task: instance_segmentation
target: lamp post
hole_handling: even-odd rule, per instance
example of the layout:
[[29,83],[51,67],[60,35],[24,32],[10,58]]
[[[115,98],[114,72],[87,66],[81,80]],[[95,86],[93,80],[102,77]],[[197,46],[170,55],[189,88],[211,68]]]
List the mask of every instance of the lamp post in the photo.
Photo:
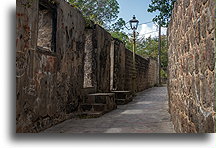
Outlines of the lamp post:
[[135,15],[134,15],[132,20],[129,21],[131,29],[133,30],[133,72],[132,81],[132,85],[133,93],[135,93],[135,82],[136,76],[135,61],[135,56],[136,42],[136,31],[138,27],[139,22],[136,18]]
[[161,85],[161,73],[160,75],[161,67],[161,22],[159,22],[159,38],[158,51],[158,83],[160,87]]

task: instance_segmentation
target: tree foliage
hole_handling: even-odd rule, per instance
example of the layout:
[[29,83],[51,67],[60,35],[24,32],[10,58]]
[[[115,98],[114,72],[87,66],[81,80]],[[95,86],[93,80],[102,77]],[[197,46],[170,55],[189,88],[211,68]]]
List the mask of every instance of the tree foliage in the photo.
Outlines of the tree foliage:
[[118,18],[119,9],[119,5],[117,1],[115,0],[69,0],[69,3],[76,7],[83,13],[84,17],[93,21],[96,23],[101,25],[105,27],[105,26]]
[[164,26],[162,27],[167,27],[169,23],[172,12],[173,7],[176,0],[151,0],[151,4],[149,5],[148,12],[154,12],[158,11],[160,12],[158,16],[157,14],[153,19],[153,21],[159,25]]
[[[158,55],[158,37],[152,38],[151,37],[141,40],[140,39],[137,43],[136,53],[144,57],[151,57],[157,59]],[[167,53],[168,49],[167,40],[167,36],[163,35],[161,37],[161,68],[161,74],[162,78],[166,78],[167,77],[167,73],[168,59],[168,55]]]
[[112,32],[121,32],[124,28],[126,24],[126,22],[122,19],[124,18],[119,18],[118,20],[109,27],[109,31]]

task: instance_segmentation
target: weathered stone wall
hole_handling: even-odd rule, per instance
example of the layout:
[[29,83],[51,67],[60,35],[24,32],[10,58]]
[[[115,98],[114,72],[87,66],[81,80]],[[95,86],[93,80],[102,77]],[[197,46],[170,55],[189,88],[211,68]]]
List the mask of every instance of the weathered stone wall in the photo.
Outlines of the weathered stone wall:
[[133,90],[133,86],[132,84],[133,78],[132,80],[133,74],[133,54],[130,50],[126,49],[125,52],[125,90]]
[[98,25],[96,25],[95,28],[94,34],[93,45],[95,45],[96,52],[95,57],[96,55],[96,60],[97,78],[97,91],[100,92],[109,92],[110,90],[110,51],[112,39],[111,35],[104,29]]
[[[38,24],[40,23],[38,14],[39,8],[39,0],[30,1],[28,0],[17,0],[17,31],[16,46],[17,50],[16,65],[16,85],[17,89],[16,122],[17,132],[36,132],[60,122],[68,118],[73,112],[77,110],[79,100],[81,99],[81,89],[83,86],[83,80],[84,34],[85,22],[80,12],[73,8],[65,2],[61,0],[55,0],[56,4],[47,4],[51,6],[56,5],[56,10],[58,14],[56,22],[54,21],[51,23],[56,23],[56,32],[51,32],[56,34],[56,52],[48,50],[45,48],[37,47],[38,31],[39,27]],[[51,33],[49,28],[46,33]]]
[[110,90],[110,72],[111,66],[110,68],[111,63],[110,54],[111,50],[112,38],[110,34],[104,29],[98,25],[96,25],[92,24],[86,28],[85,34],[86,38],[85,47],[85,73],[85,78],[84,82],[86,82],[85,87],[94,87],[96,92],[109,92]]
[[214,0],[177,0],[173,12],[170,24],[168,29],[169,39],[169,52],[168,50],[169,58],[169,97],[170,111],[176,132],[187,133],[199,133],[214,132],[214,127],[215,121],[214,117],[215,95],[215,57],[215,29],[214,14],[215,8]]
[[149,84],[148,79],[149,81],[148,75],[149,77],[148,73],[149,69],[150,59],[146,59],[138,55],[135,56],[136,64],[136,79],[135,84],[136,84],[135,88],[136,92],[139,92],[144,90],[150,87]]
[[135,69],[136,69],[134,72],[133,67],[133,54],[131,50],[125,49],[125,90],[133,91],[131,90],[133,90],[132,85],[133,87],[133,73],[135,73],[135,92],[139,92],[151,87],[152,87],[158,83],[157,78],[157,61],[150,58],[144,58],[136,54],[135,57],[135,64],[136,62]]
[[149,58],[148,72],[147,76],[148,74],[148,80],[147,78],[148,82],[148,87],[153,87],[157,85],[158,85],[158,78],[159,80],[158,71],[158,65],[157,60],[153,59],[154,58]]
[[112,69],[111,73],[112,75],[113,73],[112,82],[111,90],[126,90],[124,89],[125,79],[125,49],[126,51],[124,44],[120,40],[116,39],[114,39],[112,43],[113,44],[113,48],[111,48],[111,53],[113,53],[109,56],[111,56],[111,60],[113,60],[112,64],[111,65],[111,69]]
[[135,56],[136,62],[136,71],[133,70],[133,54],[131,50],[126,49],[122,41],[114,38],[111,38],[110,34],[103,29],[97,25],[94,25],[87,29],[86,30],[86,48],[85,57],[86,73],[84,82],[89,82],[88,85],[90,87],[94,87],[96,92],[108,92],[113,90],[117,90],[121,91],[124,90],[133,91],[132,84],[133,80],[132,79],[134,71],[136,75],[135,84],[135,88],[136,92],[144,90],[150,87],[152,87],[158,83],[157,72],[157,61],[153,59],[149,58],[144,58],[138,55]]

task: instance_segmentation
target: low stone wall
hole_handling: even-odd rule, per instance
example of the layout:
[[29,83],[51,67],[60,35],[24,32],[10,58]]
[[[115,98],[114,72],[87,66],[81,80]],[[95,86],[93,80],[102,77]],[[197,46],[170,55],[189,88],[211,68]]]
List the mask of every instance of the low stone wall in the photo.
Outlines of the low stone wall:
[[[17,10],[16,14],[17,18],[16,51],[16,117],[16,132],[38,132],[74,116],[80,113],[79,106],[89,92],[109,92],[112,90],[132,90],[131,86],[132,62],[132,52],[125,48],[122,42],[112,38],[110,34],[104,29],[98,25],[93,24],[91,25],[86,23],[81,13],[66,2],[62,0],[55,0],[51,1],[37,0],[32,1],[26,0],[17,0]],[[140,91],[152,86],[156,83],[156,61],[150,59],[146,59],[136,55],[136,72],[137,76],[136,81],[136,90]]]
[[193,0],[188,1],[184,0],[177,0],[173,12],[171,21],[168,30],[169,38],[169,52],[168,50],[169,58],[169,97],[170,111],[176,132],[187,133],[199,133],[214,132],[214,127],[215,121],[214,117],[215,99],[215,61],[215,23],[214,19],[215,11],[214,7],[215,5],[213,0],[205,0],[201,1]]

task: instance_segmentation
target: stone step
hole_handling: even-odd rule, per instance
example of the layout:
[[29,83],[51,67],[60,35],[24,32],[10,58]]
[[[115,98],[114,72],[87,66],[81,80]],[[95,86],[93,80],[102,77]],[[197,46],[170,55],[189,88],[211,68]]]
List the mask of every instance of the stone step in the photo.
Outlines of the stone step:
[[113,91],[111,92],[115,93],[115,101],[117,105],[122,105],[126,104],[131,101],[132,101],[132,95],[130,91]]
[[86,87],[88,88],[84,88],[80,91],[82,92],[82,96],[83,100],[82,103],[83,103],[87,102],[85,101],[88,100],[88,94],[92,94],[96,92],[96,88],[94,87]]
[[103,112],[107,110],[107,106],[104,104],[84,104],[80,105],[80,108],[82,112],[94,112],[97,111],[95,112],[102,111]]
[[86,96],[85,100],[80,104],[79,109],[81,113],[81,117],[82,116],[90,118],[92,117],[92,118],[101,116],[106,113],[111,111],[117,108],[117,105],[115,101],[115,93],[94,93],[86,95]]
[[128,100],[122,99],[117,99],[116,102],[117,105],[124,105],[132,101],[132,99],[126,99]]
[[85,118],[83,119],[88,118],[96,118],[100,117],[106,113],[104,112],[84,112],[82,113],[77,117],[81,118]]
[[115,93],[115,98],[118,99],[126,99],[130,97],[132,97],[132,95],[130,91],[113,91],[111,92]]
[[116,102],[117,105],[123,105],[127,104],[126,100],[124,99],[117,99]]
[[96,93],[92,94],[88,94],[87,97],[84,101],[84,103],[91,104],[99,104],[97,103],[104,104],[111,104],[115,103],[115,93]]

